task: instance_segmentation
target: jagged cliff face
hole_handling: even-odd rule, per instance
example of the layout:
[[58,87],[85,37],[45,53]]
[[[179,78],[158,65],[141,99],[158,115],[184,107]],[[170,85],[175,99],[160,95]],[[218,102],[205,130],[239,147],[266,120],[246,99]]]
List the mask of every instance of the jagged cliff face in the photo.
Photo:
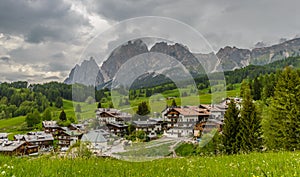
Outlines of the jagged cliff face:
[[176,59],[182,64],[184,65],[186,69],[193,73],[203,73],[203,69],[198,59],[190,52],[188,48],[180,44],[176,43],[173,45],[169,45],[165,42],[159,42],[161,43],[157,43],[151,48],[150,52],[153,52],[162,53],[172,57]]
[[247,49],[239,49],[235,47],[230,47],[226,46],[228,47],[222,48],[220,49],[216,55],[220,59],[220,63],[217,70],[221,70],[220,66],[221,67],[222,65],[223,70],[231,70],[247,66],[249,63],[251,59],[251,51]]
[[107,76],[106,80],[107,79],[108,80],[112,79],[115,75],[116,73],[123,64],[131,58],[140,54],[147,53],[148,51],[147,45],[141,40],[139,39],[134,41],[129,41],[128,43],[121,46],[114,50],[109,57],[103,64],[101,67],[102,74]]
[[297,38],[275,45],[269,47],[255,48],[251,50],[245,49],[240,49],[233,47],[226,47],[222,49],[220,49],[216,55],[220,59],[223,70],[232,70],[238,68],[244,67],[250,64],[255,65],[263,65],[292,56],[299,56],[300,52],[300,38]]
[[81,62],[81,65],[76,65],[71,71],[68,78],[64,81],[64,83],[68,84],[81,83],[79,84],[90,85],[97,85],[104,82],[104,79],[99,69],[98,65],[94,59],[92,58],[88,59],[90,60],[84,60],[82,64]]
[[[268,47],[256,48],[252,50],[246,49],[241,49],[234,47],[225,47],[220,49],[216,54],[212,53],[208,54],[194,54],[186,47],[178,43],[170,45],[165,42],[156,43],[149,51],[146,44],[140,39],[129,42],[115,49],[108,58],[102,65],[100,70],[94,59],[86,60],[80,65],[76,65],[71,71],[68,78],[64,82],[68,84],[79,83],[87,85],[98,85],[109,81],[114,78],[120,67],[130,60],[132,58],[139,55],[151,52],[158,53],[162,53],[176,59],[179,62],[171,62],[168,66],[163,68],[166,73],[170,70],[178,68],[178,63],[182,64],[193,75],[203,73],[205,68],[206,73],[221,71],[226,71],[244,67],[250,64],[257,65],[263,65],[292,56],[298,56],[300,52],[300,38],[298,38]],[[162,67],[157,65],[158,62],[164,60],[161,57],[156,60],[150,60],[146,65],[153,67],[154,72],[158,69],[162,70]]]

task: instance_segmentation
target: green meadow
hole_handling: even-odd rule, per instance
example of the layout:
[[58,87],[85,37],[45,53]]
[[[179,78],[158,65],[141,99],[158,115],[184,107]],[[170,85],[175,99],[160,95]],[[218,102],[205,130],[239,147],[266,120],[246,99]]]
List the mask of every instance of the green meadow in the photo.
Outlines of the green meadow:
[[194,176],[225,177],[230,176],[243,177],[284,176],[289,177],[296,176],[300,176],[300,152],[279,152],[277,153],[253,153],[245,155],[220,156],[214,157],[200,157],[178,158],[167,158],[144,162],[131,162],[113,159],[95,158],[79,158],[71,159],[52,156],[42,156],[35,158],[0,156],[0,175],[3,176],[29,177],[36,176],[54,176],[81,176],[86,177],[93,176],[135,176],[139,177],[144,176],[168,176],[173,177]]

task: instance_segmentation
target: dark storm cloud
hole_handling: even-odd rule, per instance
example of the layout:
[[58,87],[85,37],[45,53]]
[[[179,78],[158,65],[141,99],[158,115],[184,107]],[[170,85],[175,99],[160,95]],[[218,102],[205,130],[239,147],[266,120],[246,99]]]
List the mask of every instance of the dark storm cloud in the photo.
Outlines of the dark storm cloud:
[[79,29],[82,26],[89,26],[89,23],[87,19],[71,10],[71,4],[65,3],[64,1],[56,0],[47,1],[39,0],[29,0],[25,1],[11,0],[0,0],[0,23],[1,21],[0,29],[2,33],[18,35],[24,36],[27,42],[38,43],[47,40],[62,41],[66,41],[71,39]]
[[148,0],[144,1],[124,0],[89,0],[94,3],[89,7],[100,15],[112,21],[118,21],[141,16],[161,16],[173,18],[179,20],[192,26],[206,37],[216,50],[227,45],[233,45],[238,47],[249,48],[253,46],[260,41],[266,41],[266,43],[274,43],[278,42],[280,38],[292,38],[299,33],[300,23],[296,20],[300,15],[299,7],[300,1],[294,0],[283,1],[279,0],[242,1],[237,0],[204,1],[190,0],[184,1],[176,0],[168,1]]
[[[26,0],[0,0],[0,56],[1,68],[7,63],[13,62],[21,68],[24,64],[28,64],[32,67],[24,72],[14,72],[8,67],[0,76],[8,80],[17,78],[43,81],[50,77],[62,76],[61,81],[76,63],[84,47],[93,36],[89,35],[90,31],[94,31],[93,35],[109,26],[130,18],[145,16],[160,16],[172,18],[186,23],[204,35],[204,36],[216,51],[220,48],[228,45],[243,48],[252,48],[258,41],[270,45],[276,43],[282,38],[290,39],[299,34],[300,24],[298,20],[300,1],[294,0],[268,0],[252,1],[230,0],[211,1],[207,0],[140,0]],[[116,47],[119,39],[128,34],[123,32],[132,28],[123,28],[114,34],[106,47],[103,43],[93,47],[96,54],[101,49],[109,51]],[[154,26],[150,23],[148,28],[156,28],[157,32],[172,30],[165,26]],[[41,70],[48,72],[47,76],[35,75],[31,73],[42,73]],[[136,30],[131,34],[145,34],[145,32]],[[100,60],[107,60],[102,55]],[[156,40],[148,42],[152,44]],[[41,67],[33,67],[37,64]],[[28,74],[26,72],[33,72]]]

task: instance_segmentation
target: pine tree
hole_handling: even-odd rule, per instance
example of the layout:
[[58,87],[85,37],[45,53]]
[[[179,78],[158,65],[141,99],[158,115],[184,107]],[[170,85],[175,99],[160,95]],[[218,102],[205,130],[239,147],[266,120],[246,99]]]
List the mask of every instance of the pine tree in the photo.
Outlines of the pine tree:
[[64,110],[62,110],[59,116],[59,119],[62,121],[66,121],[67,120],[66,113],[65,114]]
[[253,99],[256,100],[260,100],[261,98],[261,93],[262,87],[261,82],[258,78],[257,76],[253,81],[253,84],[252,88],[253,92],[252,96],[253,94]]
[[278,75],[278,80],[275,89],[274,96],[272,100],[268,112],[269,110],[270,115],[264,117],[263,125],[263,129],[266,145],[270,149],[282,149],[289,150],[300,149],[300,106],[299,108],[300,102],[300,81],[299,74],[295,71],[293,71],[290,67],[286,67],[282,73]]
[[97,108],[101,108],[102,106],[100,101],[97,106]]
[[146,102],[142,102],[138,105],[138,109],[136,113],[139,115],[144,116],[150,113],[150,111]]
[[265,75],[264,80],[264,85],[262,91],[262,100],[266,101],[266,100],[274,95],[275,86],[276,84],[275,76],[272,72],[270,75]]
[[222,141],[226,154],[234,154],[238,152],[238,143],[237,138],[239,127],[239,111],[235,103],[234,104],[234,100],[231,100],[228,108],[224,116],[224,125],[222,133],[223,134],[222,139]]
[[172,102],[171,107],[177,107],[177,105],[175,99],[173,99]]
[[253,101],[251,94],[250,85],[245,83],[242,98],[243,98],[242,103],[242,107],[240,112],[239,129],[238,138],[240,142],[239,144],[240,146],[240,151],[245,152],[250,152],[259,149],[261,145],[260,132],[261,131],[260,126],[260,118],[257,112],[256,107]]

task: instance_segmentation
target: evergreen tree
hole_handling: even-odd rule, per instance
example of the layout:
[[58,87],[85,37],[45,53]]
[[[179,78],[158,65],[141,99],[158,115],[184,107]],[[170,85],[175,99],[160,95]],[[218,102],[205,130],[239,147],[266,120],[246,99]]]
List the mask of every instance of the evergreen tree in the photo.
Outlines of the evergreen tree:
[[59,116],[59,119],[62,121],[66,121],[67,120],[66,113],[65,114],[64,110],[62,110]]
[[258,78],[257,76],[253,81],[253,84],[252,88],[253,92],[252,96],[253,94],[253,99],[256,100],[260,100],[261,98],[261,93],[262,87],[261,82]]
[[222,132],[223,135],[222,140],[224,148],[226,154],[234,154],[238,152],[238,147],[239,143],[237,137],[239,130],[239,111],[235,103],[234,104],[234,100],[230,100],[230,103],[228,108],[224,116],[224,124]]
[[269,98],[273,96],[274,96],[275,85],[276,85],[275,75],[273,73],[269,75],[265,75],[264,80],[264,86],[262,90],[262,100],[266,101]]
[[97,108],[101,108],[102,107],[101,102],[98,102]]
[[43,116],[43,120],[50,121],[52,118],[51,112],[49,108],[48,108],[44,111]]
[[256,107],[253,101],[251,94],[250,86],[249,84],[245,84],[243,88],[242,103],[242,107],[240,113],[239,128],[238,139],[240,147],[240,151],[245,152],[250,152],[259,149],[261,145],[260,132],[260,118],[257,112]]
[[136,113],[139,115],[144,116],[150,113],[150,111],[146,102],[142,102],[138,105],[138,109]]
[[172,102],[171,107],[177,107],[177,105],[175,99],[173,99]]
[[263,130],[266,146],[270,149],[284,149],[289,150],[300,149],[300,137],[299,139],[300,131],[300,98],[300,81],[299,74],[295,71],[293,71],[290,67],[286,67],[282,73],[278,75],[278,80],[275,89],[274,96],[271,102],[271,104],[268,110],[269,115],[264,117],[263,126]]
[[63,106],[63,101],[61,97],[57,97],[56,99],[55,106],[58,108],[62,108]]
[[244,89],[245,91],[248,87],[249,89],[249,82],[247,80],[243,80],[241,84],[240,93],[240,97],[243,97],[244,93]]

